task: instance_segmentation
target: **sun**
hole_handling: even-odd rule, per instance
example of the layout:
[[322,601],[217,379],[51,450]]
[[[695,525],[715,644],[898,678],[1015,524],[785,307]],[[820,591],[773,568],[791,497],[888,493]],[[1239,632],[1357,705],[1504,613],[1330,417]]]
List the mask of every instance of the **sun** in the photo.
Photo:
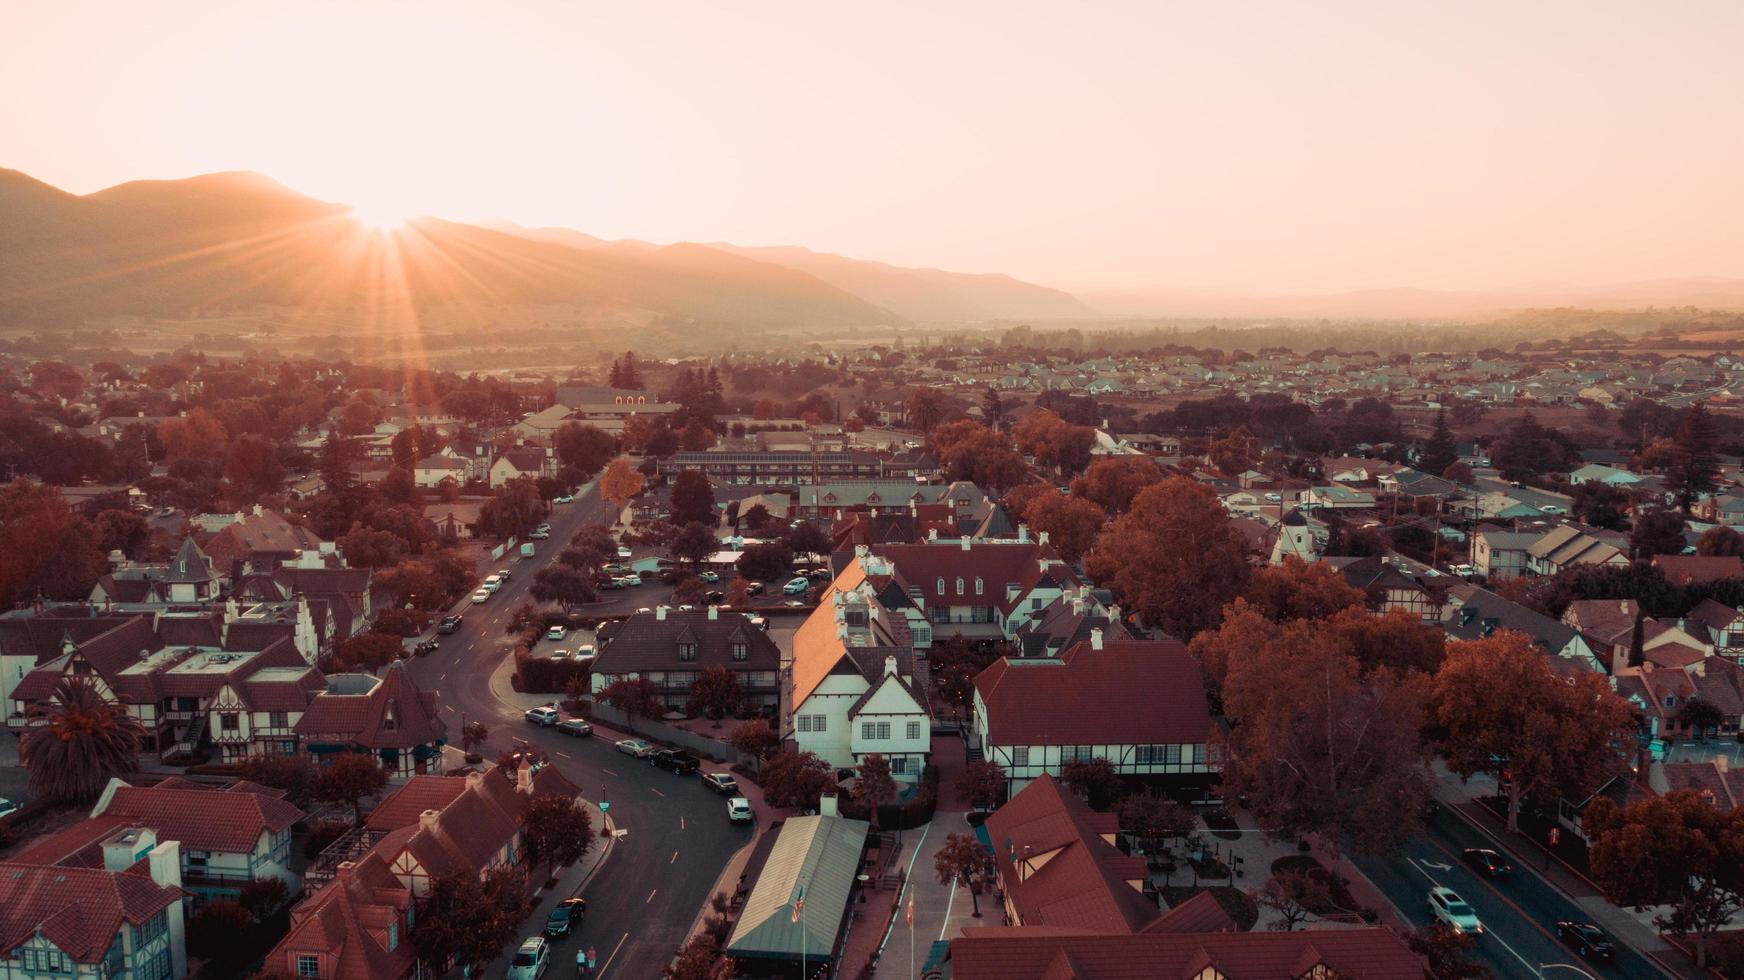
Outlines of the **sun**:
[[412,216],[409,212],[388,207],[376,206],[354,206],[349,213],[351,218],[367,230],[384,233],[396,231],[405,226]]

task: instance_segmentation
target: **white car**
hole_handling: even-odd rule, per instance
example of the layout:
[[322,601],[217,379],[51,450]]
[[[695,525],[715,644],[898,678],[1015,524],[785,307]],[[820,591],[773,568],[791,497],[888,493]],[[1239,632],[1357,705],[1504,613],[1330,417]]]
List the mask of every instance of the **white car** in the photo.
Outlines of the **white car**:
[[568,661],[571,657],[571,650],[560,648],[555,650],[550,654],[549,659],[555,662],[559,662]]
[[631,738],[618,741],[614,744],[618,751],[637,758],[644,758],[655,751],[654,746],[647,741],[637,738]]
[[558,496],[554,499],[553,503],[557,505],[566,505],[572,503],[574,499],[573,495],[566,494]]
[[529,722],[542,727],[548,727],[556,725],[561,719],[559,712],[551,706],[541,706],[526,710],[523,717]]
[[507,973],[508,980],[537,980],[546,973],[550,965],[549,947],[544,937],[534,937],[523,942],[514,955]]
[[1264,498],[1269,502],[1281,502],[1282,498],[1281,494],[1274,492],[1269,492],[1264,495]]
[[794,577],[787,582],[783,588],[783,592],[788,595],[797,595],[802,594],[810,588],[810,580],[804,577]]
[[1540,508],[1542,513],[1554,515],[1563,515],[1568,512],[1562,507],[1557,505],[1546,505]]
[[620,560],[628,560],[632,558],[632,551],[629,547],[621,546],[616,550],[616,557]]
[[749,822],[754,821],[754,812],[749,799],[742,797],[733,797],[727,801],[726,806],[728,818],[732,823]]
[[567,631],[565,627],[561,625],[552,625],[547,631],[545,635],[546,639],[552,641],[561,641],[565,639],[567,635]]
[[503,584],[503,578],[498,574],[492,574],[483,580],[480,587],[493,593],[497,592]]
[[484,588],[480,588],[471,595],[471,602],[475,604],[481,604],[486,602],[490,599],[492,592]]
[[1461,934],[1480,934],[1484,932],[1483,926],[1470,906],[1451,889],[1446,887],[1435,887],[1429,892],[1428,899],[1429,908],[1434,918]]

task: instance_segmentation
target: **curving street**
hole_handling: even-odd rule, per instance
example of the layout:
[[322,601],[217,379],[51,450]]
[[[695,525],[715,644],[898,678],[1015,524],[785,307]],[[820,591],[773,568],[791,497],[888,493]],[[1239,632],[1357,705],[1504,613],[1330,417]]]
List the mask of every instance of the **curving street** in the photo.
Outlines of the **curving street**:
[[[507,653],[506,618],[526,600],[534,572],[551,562],[578,529],[589,522],[610,523],[612,512],[591,483],[570,504],[553,508],[549,521],[552,531],[534,558],[496,564],[513,568],[511,580],[485,605],[461,602],[462,629],[440,638],[438,651],[411,663],[420,685],[441,692],[442,712],[456,743],[462,721],[482,720],[490,729],[486,760],[525,741],[549,756],[593,803],[605,798],[616,837],[608,859],[578,893],[588,900],[587,922],[572,937],[553,943],[553,976],[569,976],[577,949],[594,948],[599,977],[626,980],[657,977],[689,932],[729,858],[753,837],[750,828],[728,823],[723,798],[708,790],[696,776],[679,777],[616,751],[610,738],[571,738],[523,721],[518,706],[502,702],[492,692],[490,678]],[[529,920],[521,935],[534,936],[543,922]],[[652,600],[629,600],[632,607]],[[632,591],[653,593],[653,586]]]

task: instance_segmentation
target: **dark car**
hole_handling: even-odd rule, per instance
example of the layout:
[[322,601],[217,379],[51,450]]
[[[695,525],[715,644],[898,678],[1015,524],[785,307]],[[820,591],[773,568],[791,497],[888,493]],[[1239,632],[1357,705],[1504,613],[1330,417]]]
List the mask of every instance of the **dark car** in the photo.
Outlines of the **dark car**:
[[724,592],[716,590],[705,593],[704,598],[705,602],[712,604],[721,604],[725,602],[726,596]]
[[574,897],[564,900],[554,907],[548,915],[544,931],[545,936],[552,939],[564,938],[572,934],[574,929],[585,917],[587,904],[585,899]]
[[421,641],[415,645],[414,651],[417,656],[425,656],[435,651],[438,647],[437,643],[433,638]]
[[1557,921],[1556,932],[1558,939],[1577,951],[1581,955],[1590,959],[1608,962],[1614,960],[1615,950],[1610,939],[1597,927],[1591,923],[1575,921]]
[[668,750],[658,750],[647,756],[649,765],[669,771],[675,774],[684,775],[697,771],[699,767],[699,760],[688,752]]
[[740,795],[738,786],[731,774],[722,772],[715,773],[701,772],[700,776],[704,784],[721,795],[731,797]]
[[1480,874],[1487,877],[1496,878],[1509,877],[1512,872],[1511,866],[1495,851],[1488,849],[1467,849],[1463,851],[1463,859]]
[[463,617],[457,615],[444,617],[439,624],[437,632],[444,635],[453,634],[459,630],[463,622]]
[[761,595],[764,591],[764,583],[757,581],[752,581],[748,583],[746,590],[748,595]]

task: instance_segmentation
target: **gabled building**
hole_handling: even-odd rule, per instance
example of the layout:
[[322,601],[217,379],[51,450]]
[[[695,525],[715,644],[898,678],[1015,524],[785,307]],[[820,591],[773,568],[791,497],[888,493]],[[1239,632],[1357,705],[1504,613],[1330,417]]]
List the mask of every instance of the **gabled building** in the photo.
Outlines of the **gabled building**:
[[596,694],[619,679],[646,678],[655,684],[669,710],[686,710],[692,687],[706,669],[719,665],[733,672],[750,705],[774,713],[779,706],[781,653],[775,642],[743,613],[723,611],[713,605],[705,610],[673,610],[663,604],[651,612],[638,613],[621,621],[604,624],[598,632],[591,674],[592,691]]
[[1446,592],[1438,586],[1430,586],[1417,577],[1407,574],[1382,556],[1350,557],[1329,556],[1321,560],[1336,569],[1347,584],[1363,592],[1371,609],[1382,613],[1398,610],[1409,612],[1426,623],[1434,623],[1440,619],[1442,607],[1446,601]]
[[1121,620],[1119,607],[1106,604],[1096,591],[1082,584],[1076,592],[1060,597],[1038,612],[1032,613],[1029,619],[1017,628],[1013,641],[1022,657],[1056,657],[1068,649],[1090,640],[1096,631],[1100,631],[1105,641],[1112,642],[1139,638],[1133,636]]
[[437,692],[419,690],[401,661],[389,665],[380,678],[365,674],[340,674],[327,677],[327,688],[313,699],[294,728],[303,749],[325,765],[338,753],[363,753],[372,756],[393,778],[442,772],[442,746],[447,742],[447,727],[438,714]]
[[269,574],[281,564],[302,560],[304,556],[334,555],[334,544],[325,541],[308,528],[295,524],[276,510],[255,506],[250,512],[237,514],[234,519],[205,541],[204,549],[218,569],[230,576],[244,570]]
[[1570,525],[1563,525],[1546,532],[1527,548],[1527,569],[1532,575],[1553,576],[1564,569],[1580,566],[1627,567],[1630,563],[1627,555],[1617,547]]
[[291,911],[289,932],[266,956],[262,971],[316,980],[401,980],[413,973],[417,959],[409,936],[415,920],[414,899],[410,887],[397,878],[380,855],[370,852],[355,862],[341,862],[332,878]]
[[1174,641],[1105,641],[1100,631],[1092,630],[1090,641],[1077,644],[1056,658],[1002,658],[976,676],[971,750],[1003,766],[1014,789],[1045,775],[1059,777],[1066,762],[1106,758],[1121,775],[1164,778],[1173,783],[1204,784],[1220,769],[1211,742],[1213,729],[1197,661],[1184,645]]
[[1003,899],[1006,919],[1014,926],[1049,927],[1109,934],[1140,934],[1163,916],[1144,856],[1127,854],[1116,848],[1119,814],[1094,812],[1053,777],[1044,773],[987,817],[985,826],[993,848],[998,887]]
[[1081,582],[1043,535],[1033,542],[1023,528],[1015,541],[976,541],[965,537],[954,543],[930,542],[925,544],[880,546],[870,552],[878,561],[879,572],[871,573],[893,609],[903,603],[901,598],[927,622],[931,639],[958,636],[974,639],[1011,639],[1019,626]]
[[511,480],[524,477],[533,479],[554,475],[556,471],[555,458],[543,449],[532,447],[504,451],[491,465],[488,472],[489,485],[494,489],[499,488]]
[[1574,670],[1605,671],[1605,666],[1587,638],[1573,627],[1545,616],[1487,590],[1466,584],[1452,586],[1452,599],[1444,609],[1441,626],[1451,639],[1483,639],[1503,630],[1513,630],[1527,635],[1535,645],[1562,662],[1561,666]]
[[1744,657],[1744,612],[1708,598],[1701,602],[1685,616],[1685,630],[1697,634],[1705,634],[1705,639],[1714,649],[1715,654],[1736,660]]

